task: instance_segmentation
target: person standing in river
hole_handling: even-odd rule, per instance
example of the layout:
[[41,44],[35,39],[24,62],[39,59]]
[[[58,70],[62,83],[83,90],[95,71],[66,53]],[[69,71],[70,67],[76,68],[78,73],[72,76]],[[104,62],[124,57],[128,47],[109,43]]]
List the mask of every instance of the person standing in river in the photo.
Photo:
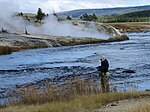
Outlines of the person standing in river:
[[109,79],[108,74],[109,76],[108,68],[109,70],[109,64],[107,58],[106,60],[104,56],[102,56],[100,57],[101,65],[100,67],[99,65],[99,69],[100,73],[99,74],[101,78],[101,88],[103,93],[109,92]]

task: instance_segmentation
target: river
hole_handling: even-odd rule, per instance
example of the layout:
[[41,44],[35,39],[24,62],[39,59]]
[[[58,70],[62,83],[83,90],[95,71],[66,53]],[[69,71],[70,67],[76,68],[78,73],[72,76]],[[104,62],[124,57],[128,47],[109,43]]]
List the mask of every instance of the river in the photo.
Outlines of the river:
[[87,74],[96,78],[98,78],[98,74],[96,71],[96,67],[100,65],[99,58],[102,54],[109,60],[110,66],[110,83],[120,90],[127,90],[131,89],[141,90],[150,89],[150,44],[150,32],[147,33],[127,33],[130,39],[130,40],[119,42],[105,43],[97,44],[93,44],[74,46],[61,47],[49,48],[29,50],[24,50],[7,55],[1,55],[0,58],[0,95],[7,88],[14,88],[18,85],[27,84],[32,82],[36,82],[46,78],[51,78],[59,77],[67,75]]

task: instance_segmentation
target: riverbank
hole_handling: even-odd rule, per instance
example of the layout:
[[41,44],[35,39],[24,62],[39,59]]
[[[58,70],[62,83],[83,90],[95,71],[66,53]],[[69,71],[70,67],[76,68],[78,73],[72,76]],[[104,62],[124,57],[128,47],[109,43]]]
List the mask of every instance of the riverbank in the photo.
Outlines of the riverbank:
[[[13,97],[14,91],[10,91],[7,93],[11,95],[9,98],[9,102],[7,106],[1,105],[0,108],[0,112],[27,112],[25,111],[32,112],[40,112],[38,111],[47,112],[72,112],[76,111],[81,112],[120,112],[127,112],[125,111],[132,112],[144,112],[149,112],[150,109],[148,105],[149,105],[150,94],[149,90],[142,92],[118,92],[112,91],[109,93],[101,93],[101,89],[100,89],[99,85],[96,85],[94,80],[88,79],[83,80],[78,77],[75,77],[75,79],[71,81],[69,81],[60,85],[55,85],[53,81],[50,84],[48,79],[45,79],[45,83],[40,84],[40,87],[36,85],[31,85],[27,87],[22,87],[17,91]],[[136,108],[140,105],[141,108]],[[16,99],[19,98],[19,100]]]
[[127,99],[122,100],[109,103],[103,106],[102,107],[102,108],[96,110],[95,112],[149,112],[150,110],[150,96],[149,96],[150,94],[147,92],[145,92],[145,93],[141,95],[141,96],[137,98]]
[[105,94],[99,93],[101,94],[80,95],[76,96],[71,99],[66,101],[67,100],[63,99],[65,101],[56,101],[49,103],[49,102],[42,104],[27,105],[21,104],[11,106],[7,107],[1,107],[0,112],[17,112],[15,111],[22,112],[45,112],[76,112],[74,111],[83,112],[124,112],[145,112],[149,112],[150,110],[149,105],[150,93],[144,92],[131,92],[127,93],[113,93]]
[[[41,35],[29,34],[11,33],[2,33],[1,31],[0,36],[0,54],[8,54],[12,52],[20,50],[29,49],[42,48],[53,47],[68,46],[81,45],[85,44],[102,43],[111,42],[128,40],[129,38],[125,35],[123,35],[116,37],[105,39],[103,39],[103,37],[98,38],[84,37],[80,37],[62,36],[57,36]],[[108,25],[118,29],[118,31],[122,33],[133,32],[146,32],[150,31],[150,23],[146,22],[127,22],[125,23],[108,23]],[[109,28],[107,29],[107,28],[105,29],[110,30]],[[109,32],[113,32],[111,31],[106,31]],[[104,28],[106,24],[104,24]],[[84,24],[86,24],[85,22]],[[8,53],[7,52],[8,50]]]
[[87,44],[100,43],[111,42],[127,40],[130,39],[125,35],[121,35],[120,37],[116,37],[107,39],[103,39],[84,37],[78,38],[80,37],[71,37],[69,36],[65,37],[61,36],[57,36],[39,35],[34,35],[16,34],[0,34],[0,54],[7,54],[6,49],[11,49],[8,52],[8,54],[15,51],[27,49],[43,48],[52,47],[69,46],[80,45]]

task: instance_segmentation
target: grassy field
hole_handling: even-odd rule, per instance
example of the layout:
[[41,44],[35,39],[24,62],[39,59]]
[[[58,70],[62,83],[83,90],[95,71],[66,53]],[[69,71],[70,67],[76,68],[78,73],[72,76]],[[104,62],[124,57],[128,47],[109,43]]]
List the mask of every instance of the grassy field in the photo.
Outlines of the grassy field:
[[124,99],[131,98],[139,97],[141,95],[138,93],[110,93],[106,94],[102,93],[100,94],[96,94],[86,95],[76,96],[76,98],[68,101],[64,101],[58,102],[57,101],[49,103],[42,104],[28,105],[21,105],[7,107],[3,109],[0,110],[0,112],[90,112],[94,111],[94,110],[99,108],[104,105],[113,101],[116,101]]
[[137,92],[119,93],[115,92],[107,93],[101,93],[101,91],[99,88],[100,85],[96,85],[93,80],[84,80],[78,78],[78,77],[74,80],[70,82],[66,82],[65,84],[57,86],[54,84],[45,82],[44,87],[40,87],[40,88],[35,85],[30,86],[23,88],[25,87],[20,88],[20,91],[18,92],[18,96],[21,100],[10,99],[10,105],[6,107],[1,106],[0,112],[95,112],[93,111],[100,108],[104,105],[111,102],[126,99],[138,98],[141,97],[141,93]]
[[110,25],[120,30],[120,32],[142,32],[146,30],[150,30],[150,26],[149,28],[150,24],[149,22],[125,22],[123,23],[107,23]]

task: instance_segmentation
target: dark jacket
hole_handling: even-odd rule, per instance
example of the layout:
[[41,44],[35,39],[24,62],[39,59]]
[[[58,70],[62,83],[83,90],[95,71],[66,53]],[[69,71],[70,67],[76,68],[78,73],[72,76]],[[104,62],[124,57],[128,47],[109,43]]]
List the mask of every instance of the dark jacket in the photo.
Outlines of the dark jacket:
[[108,72],[109,64],[106,58],[105,60],[101,62],[101,64],[100,71],[103,72]]

